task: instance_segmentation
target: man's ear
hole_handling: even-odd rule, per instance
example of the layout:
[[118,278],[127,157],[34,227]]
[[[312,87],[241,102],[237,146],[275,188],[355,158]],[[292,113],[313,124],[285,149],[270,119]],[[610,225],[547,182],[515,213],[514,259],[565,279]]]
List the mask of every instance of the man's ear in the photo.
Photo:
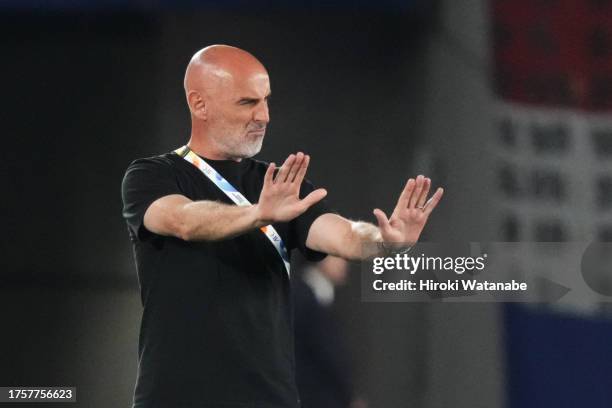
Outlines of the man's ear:
[[187,97],[189,108],[193,115],[199,118],[199,119],[206,120],[207,112],[207,105],[199,91],[192,90],[188,93]]

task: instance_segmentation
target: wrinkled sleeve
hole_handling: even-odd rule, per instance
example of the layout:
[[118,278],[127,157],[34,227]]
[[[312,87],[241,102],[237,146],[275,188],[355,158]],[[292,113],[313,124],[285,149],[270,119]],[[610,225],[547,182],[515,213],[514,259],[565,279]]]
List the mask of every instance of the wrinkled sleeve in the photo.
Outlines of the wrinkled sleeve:
[[122,191],[123,209],[122,214],[127,224],[131,239],[136,240],[144,241],[156,235],[146,229],[143,223],[145,212],[152,203],[158,199],[167,195],[176,194],[181,194],[177,181],[170,164],[162,160],[150,159],[140,159],[131,163],[127,169],[122,182]]

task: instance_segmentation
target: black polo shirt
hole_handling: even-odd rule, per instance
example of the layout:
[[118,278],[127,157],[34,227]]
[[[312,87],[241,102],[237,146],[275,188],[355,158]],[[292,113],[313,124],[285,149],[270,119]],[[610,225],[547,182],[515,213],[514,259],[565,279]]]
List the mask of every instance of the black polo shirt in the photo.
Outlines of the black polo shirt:
[[[215,242],[189,242],[176,238],[157,235],[147,230],[142,223],[147,207],[158,198],[172,194],[181,194],[192,200],[213,200],[233,205],[225,194],[194,166],[173,152],[135,161],[128,167],[122,183],[123,212],[132,242],[144,309],[141,323],[139,343],[139,364],[134,400],[134,408],[195,408],[214,407],[291,408],[300,407],[295,381],[293,319],[289,278],[281,258],[274,247],[260,230],[253,230],[234,238]],[[258,201],[267,164],[253,159],[245,159],[239,162],[205,160],[252,203]],[[327,210],[325,202],[320,202],[291,222],[274,224],[289,250],[297,248],[310,260],[320,260],[326,255],[309,249],[304,245],[312,222]],[[313,190],[312,184],[304,180],[299,195],[303,197]]]

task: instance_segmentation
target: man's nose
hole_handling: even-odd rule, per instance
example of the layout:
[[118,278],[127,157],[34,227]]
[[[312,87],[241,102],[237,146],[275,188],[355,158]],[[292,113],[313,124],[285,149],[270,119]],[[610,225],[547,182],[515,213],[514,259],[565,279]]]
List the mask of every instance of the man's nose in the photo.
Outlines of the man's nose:
[[269,113],[269,109],[267,103],[264,102],[258,106],[254,113],[254,118],[253,116],[254,121],[259,122],[268,123],[270,120]]

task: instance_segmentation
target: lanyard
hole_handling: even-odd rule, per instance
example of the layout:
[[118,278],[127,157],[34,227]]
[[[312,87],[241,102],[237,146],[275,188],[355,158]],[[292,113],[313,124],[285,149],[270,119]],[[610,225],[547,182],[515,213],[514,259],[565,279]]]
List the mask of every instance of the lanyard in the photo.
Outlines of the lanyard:
[[[198,156],[186,145],[173,151],[197,168],[222,191],[238,206],[247,206],[251,204],[246,197],[235,188],[204,160]],[[288,253],[285,245],[281,237],[272,225],[268,225],[260,228],[260,229],[274,246],[284,263],[288,275],[290,275],[290,265]]]

